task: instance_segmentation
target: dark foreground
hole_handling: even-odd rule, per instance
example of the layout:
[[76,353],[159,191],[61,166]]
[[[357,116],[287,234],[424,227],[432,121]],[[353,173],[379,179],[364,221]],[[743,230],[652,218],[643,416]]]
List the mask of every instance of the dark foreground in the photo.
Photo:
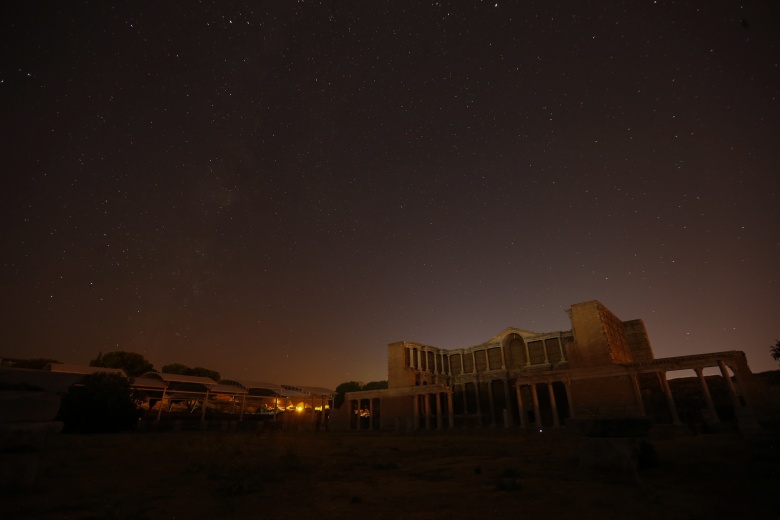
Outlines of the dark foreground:
[[607,444],[561,433],[526,436],[513,431],[411,435],[316,433],[237,433],[191,432],[87,436],[54,435],[44,445],[33,489],[2,491],[0,517],[7,519],[105,519],[290,518],[451,519],[465,518],[690,519],[780,519],[778,444],[769,441],[749,442],[736,435],[705,435],[655,441],[641,448],[641,459],[628,459]]

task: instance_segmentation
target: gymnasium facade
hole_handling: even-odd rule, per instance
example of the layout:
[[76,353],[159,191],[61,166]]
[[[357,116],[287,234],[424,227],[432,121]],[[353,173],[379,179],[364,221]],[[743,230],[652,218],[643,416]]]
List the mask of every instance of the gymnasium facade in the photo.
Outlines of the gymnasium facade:
[[708,424],[717,425],[725,411],[716,408],[711,395],[712,378],[704,375],[705,368],[720,374],[732,408],[725,413],[738,418],[748,417],[760,396],[759,383],[750,370],[743,352],[733,351],[655,359],[643,320],[623,321],[597,300],[572,305],[569,311],[571,330],[540,333],[509,327],[480,345],[462,349],[447,349],[405,341],[388,344],[388,389],[347,393],[345,405],[334,411],[334,425],[350,430],[405,431],[481,427],[557,428],[597,420],[627,418],[646,418],[654,424],[681,425],[674,396],[669,387],[667,374],[674,371],[676,376],[696,376],[700,383],[702,408],[701,415]]

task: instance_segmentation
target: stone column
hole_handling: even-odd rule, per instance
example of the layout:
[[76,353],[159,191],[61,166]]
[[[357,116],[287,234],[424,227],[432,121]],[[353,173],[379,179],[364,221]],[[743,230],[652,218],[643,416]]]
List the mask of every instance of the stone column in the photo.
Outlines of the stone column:
[[473,373],[477,374],[477,367],[475,351],[473,349],[471,352],[472,356],[473,368]]
[[419,401],[420,397],[419,394],[413,395],[413,430],[415,431],[419,429]]
[[519,411],[521,427],[526,429],[528,426],[528,422],[525,410],[523,404],[521,386],[519,382],[516,382],[515,387],[517,397],[518,405],[518,411]]
[[[508,377],[506,375],[503,380],[503,385],[505,405],[504,411],[509,413],[511,400],[510,398],[510,394]],[[510,412],[506,417],[506,421],[504,425],[506,427],[511,427],[513,422],[512,417]]]
[[500,346],[502,365],[502,370],[506,370],[507,368],[506,358],[505,351],[505,341],[501,341]]
[[448,414],[448,421],[450,429],[454,429],[454,415],[453,394],[452,387],[450,387],[447,392]]
[[558,339],[558,343],[560,354],[561,361],[565,361],[564,351],[562,345],[561,337],[560,336],[556,339]]
[[464,415],[468,415],[468,406],[467,399],[468,401],[467,388],[467,384],[465,381],[463,384],[462,382],[463,390],[463,413]]
[[666,372],[660,373],[659,371],[658,376],[662,385],[666,398],[668,408],[672,418],[672,423],[675,425],[679,425],[681,424],[676,408],[673,398],[671,390],[669,386],[668,381],[666,377]]
[[494,396],[492,386],[492,380],[487,381],[487,382],[488,387],[488,391],[489,407],[491,416],[490,419],[490,423],[491,427],[496,427],[495,413],[495,409]]
[[483,421],[482,417],[481,404],[479,388],[479,381],[475,379],[475,381],[473,382],[475,390],[476,406],[476,412],[478,416],[478,426],[482,426]]
[[707,407],[712,422],[719,423],[720,421],[709,390],[701,366],[694,369],[700,382],[702,389],[703,394]]
[[575,419],[575,415],[574,404],[572,395],[571,390],[571,382],[572,381],[568,380],[564,382],[565,386],[566,394],[569,407],[569,414],[571,419]]
[[441,392],[437,391],[435,395],[436,403],[436,414],[437,430],[442,430],[443,426],[443,418],[442,409]]
[[544,359],[544,363],[549,365],[549,359],[547,350],[547,346],[546,339],[542,339],[541,342],[543,349]]
[[641,393],[641,389],[638,380],[638,376],[636,372],[632,372],[630,376],[636,401],[641,415],[645,417],[646,412]]
[[425,393],[427,394],[423,394],[424,400],[425,425],[426,430],[431,430],[431,411],[429,394]]
[[533,402],[534,410],[534,417],[535,417],[534,421],[536,428],[541,429],[542,427],[541,416],[539,408],[538,393],[537,395],[536,383],[532,383],[531,386]]
[[531,365],[530,358],[530,353],[529,349],[528,342],[527,343],[523,337],[523,342],[525,350],[526,356],[526,366],[530,366]]
[[718,364],[723,378],[726,383],[732,402],[735,411],[741,407],[741,403],[740,402],[735,388],[732,380],[728,373],[728,369],[724,361],[720,360],[719,359]]
[[368,427],[369,431],[373,431],[373,420],[374,414],[373,405],[374,399],[370,397],[369,402],[369,416]]
[[556,428],[560,427],[560,421],[558,413],[557,405],[554,393],[553,382],[547,382],[548,389],[548,393],[549,393],[552,410],[554,425]]

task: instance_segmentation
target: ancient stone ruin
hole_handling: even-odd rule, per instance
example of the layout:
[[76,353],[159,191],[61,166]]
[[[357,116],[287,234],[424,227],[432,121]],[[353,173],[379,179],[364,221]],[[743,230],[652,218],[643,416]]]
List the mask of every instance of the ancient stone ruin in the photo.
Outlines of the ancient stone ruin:
[[461,349],[447,349],[405,341],[388,344],[388,389],[347,393],[344,406],[334,412],[334,424],[352,430],[406,431],[486,426],[533,428],[539,430],[566,426],[580,429],[609,428],[610,422],[642,429],[642,424],[680,426],[681,422],[667,376],[669,372],[687,371],[699,378],[704,405],[702,415],[709,424],[716,425],[721,421],[703,371],[714,366],[722,377],[728,391],[733,414],[745,429],[755,423],[754,414],[760,399],[759,382],[751,372],[743,352],[731,351],[655,359],[643,320],[622,321],[597,300],[572,305],[569,311],[571,330],[540,333],[509,327],[480,345]]

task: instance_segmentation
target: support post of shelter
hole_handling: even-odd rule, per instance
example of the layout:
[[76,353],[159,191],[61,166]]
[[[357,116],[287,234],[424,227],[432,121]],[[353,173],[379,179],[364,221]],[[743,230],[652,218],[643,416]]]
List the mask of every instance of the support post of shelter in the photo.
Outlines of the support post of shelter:
[[162,408],[163,410],[163,405],[166,394],[167,387],[163,389],[163,391],[160,402],[158,403],[159,409],[158,407],[157,421],[159,422],[161,418]]
[[209,395],[209,391],[207,390],[203,399],[202,410],[201,417],[201,421],[205,421],[206,408],[208,400]]

